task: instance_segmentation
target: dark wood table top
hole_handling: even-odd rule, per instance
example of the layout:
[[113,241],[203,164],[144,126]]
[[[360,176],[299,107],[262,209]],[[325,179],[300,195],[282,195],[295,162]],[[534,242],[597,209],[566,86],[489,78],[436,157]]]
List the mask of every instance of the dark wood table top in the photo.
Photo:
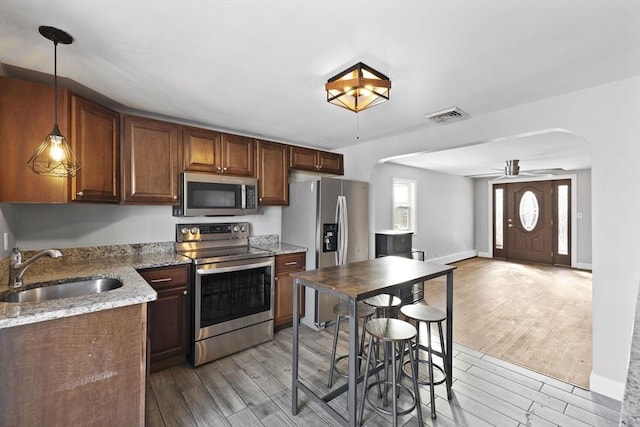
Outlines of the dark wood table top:
[[291,276],[300,280],[306,285],[319,290],[323,290],[335,295],[360,300],[379,293],[386,289],[392,289],[401,285],[414,283],[445,275],[457,267],[453,266],[415,260],[396,256],[388,256],[369,260],[313,270],[291,273]]

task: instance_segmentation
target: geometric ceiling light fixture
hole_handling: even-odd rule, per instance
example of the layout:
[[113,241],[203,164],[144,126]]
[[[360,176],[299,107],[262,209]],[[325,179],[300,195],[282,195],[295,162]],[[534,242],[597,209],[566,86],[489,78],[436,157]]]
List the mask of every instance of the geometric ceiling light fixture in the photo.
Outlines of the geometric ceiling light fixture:
[[388,100],[391,84],[389,78],[383,74],[360,62],[329,79],[325,86],[328,102],[355,112],[357,113],[361,111],[379,104]]
[[57,28],[45,26],[40,26],[39,29],[40,34],[54,43],[54,116],[55,120],[52,132],[42,142],[34,154],[30,158],[27,163],[34,173],[42,175],[65,177],[66,176],[74,176],[80,167],[66,139],[60,132],[58,125],[58,118],[57,109],[58,105],[57,64],[57,43],[71,44],[73,39],[69,34]]

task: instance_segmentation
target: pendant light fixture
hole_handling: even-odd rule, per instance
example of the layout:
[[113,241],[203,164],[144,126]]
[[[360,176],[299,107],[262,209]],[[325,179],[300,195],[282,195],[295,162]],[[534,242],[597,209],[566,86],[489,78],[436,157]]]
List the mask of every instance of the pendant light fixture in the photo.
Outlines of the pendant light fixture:
[[328,80],[325,86],[328,102],[358,113],[358,112],[376,105],[388,100],[391,84],[389,78],[383,74],[360,62],[351,67]]
[[75,175],[80,167],[66,139],[60,132],[58,124],[58,113],[57,115],[58,101],[57,68],[57,47],[58,43],[69,44],[73,43],[73,38],[66,32],[56,28],[47,26],[40,26],[39,29],[40,34],[54,43],[54,116],[55,120],[52,132],[42,142],[37,150],[30,158],[27,163],[34,173],[42,175],[63,177]]

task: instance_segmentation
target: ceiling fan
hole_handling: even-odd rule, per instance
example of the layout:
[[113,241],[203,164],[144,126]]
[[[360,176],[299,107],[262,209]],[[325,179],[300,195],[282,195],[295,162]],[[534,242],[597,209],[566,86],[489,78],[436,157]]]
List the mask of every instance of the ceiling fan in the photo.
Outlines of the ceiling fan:
[[[513,178],[521,176],[532,176],[539,177],[552,176],[566,171],[562,168],[542,169],[520,170],[519,160],[515,159],[513,160],[506,160],[506,165],[503,170],[501,169],[493,169],[499,171],[503,171],[504,173],[496,178],[496,180],[503,179]],[[476,175],[473,177],[486,177],[499,175],[495,173],[490,173],[492,174]]]

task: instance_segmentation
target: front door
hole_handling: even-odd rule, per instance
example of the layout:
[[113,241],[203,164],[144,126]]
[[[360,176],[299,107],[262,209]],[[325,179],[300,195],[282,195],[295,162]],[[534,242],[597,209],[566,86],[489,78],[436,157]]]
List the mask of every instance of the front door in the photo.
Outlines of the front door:
[[519,182],[494,185],[494,256],[514,260],[553,264],[570,265],[569,213],[570,209],[569,190],[570,180]]

